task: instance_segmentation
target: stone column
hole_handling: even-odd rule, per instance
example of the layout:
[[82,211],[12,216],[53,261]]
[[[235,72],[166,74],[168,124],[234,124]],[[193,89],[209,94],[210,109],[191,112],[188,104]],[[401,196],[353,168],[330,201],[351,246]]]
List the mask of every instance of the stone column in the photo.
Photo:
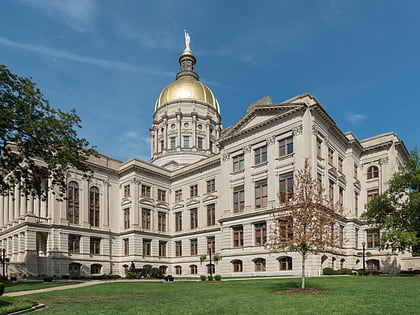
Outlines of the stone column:
[[131,226],[132,228],[137,229],[139,228],[139,191],[140,181],[136,178],[131,181],[131,186],[133,187],[132,192],[132,205],[131,210],[132,208],[132,214],[130,214],[130,222],[132,218]]

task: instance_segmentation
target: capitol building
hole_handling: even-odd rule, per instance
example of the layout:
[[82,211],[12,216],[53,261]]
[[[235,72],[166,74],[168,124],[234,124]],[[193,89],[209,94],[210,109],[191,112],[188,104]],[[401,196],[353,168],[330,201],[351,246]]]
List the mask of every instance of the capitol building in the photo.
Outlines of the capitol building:
[[[315,96],[307,93],[276,103],[268,96],[249,105],[247,111],[231,126],[222,128],[220,106],[213,91],[201,82],[195,68],[197,61],[188,44],[179,58],[180,69],[174,81],[165,87],[157,97],[152,124],[150,128],[151,162],[134,159],[124,162],[101,154],[88,160],[93,172],[92,177],[86,178],[75,169],[67,173],[67,199],[59,202],[52,190],[46,200],[29,197],[0,196],[0,242],[5,246],[9,272],[28,275],[57,275],[84,276],[110,274],[125,275],[133,262],[137,268],[149,267],[158,268],[166,274],[195,277],[212,271],[223,276],[288,275],[301,273],[301,255],[289,251],[270,253],[264,245],[269,236],[273,209],[279,204],[278,195],[293,184],[294,173],[304,166],[305,158],[309,159],[313,177],[323,187],[330,200],[341,205],[345,211],[345,219],[340,223],[341,235],[340,253],[327,252],[309,256],[306,265],[308,275],[319,275],[324,267],[362,269],[362,245],[367,249],[366,266],[371,269],[394,273],[400,270],[416,269],[416,261],[409,252],[395,254],[377,249],[381,231],[362,224],[360,217],[370,199],[387,189],[387,182],[409,155],[405,146],[396,133],[391,132],[360,140],[352,132],[343,132]],[[209,258],[201,262],[199,257],[210,252],[221,257],[219,263],[210,265]]]

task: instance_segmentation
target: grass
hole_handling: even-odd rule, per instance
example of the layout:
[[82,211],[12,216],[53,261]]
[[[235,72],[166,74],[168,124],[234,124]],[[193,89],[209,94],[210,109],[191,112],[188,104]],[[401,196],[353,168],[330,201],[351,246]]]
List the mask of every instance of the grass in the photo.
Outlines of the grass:
[[24,309],[26,309],[31,307],[37,304],[37,302],[32,301],[25,298],[5,297],[0,297],[0,315],[7,314]]
[[80,282],[63,281],[63,282],[59,281],[61,282],[6,282],[5,285],[5,293],[21,291],[32,290],[41,289],[60,286],[67,285],[75,284]]
[[279,294],[275,291],[299,287],[300,279],[278,279],[211,282],[212,283],[173,281],[175,282],[140,282],[100,284],[88,287],[43,293],[27,296],[31,299],[50,306],[37,313],[42,314],[184,314],[317,314],[420,314],[419,302],[420,290],[420,278],[390,277],[327,277],[323,278],[307,278],[307,287],[329,290],[329,293],[311,294]]

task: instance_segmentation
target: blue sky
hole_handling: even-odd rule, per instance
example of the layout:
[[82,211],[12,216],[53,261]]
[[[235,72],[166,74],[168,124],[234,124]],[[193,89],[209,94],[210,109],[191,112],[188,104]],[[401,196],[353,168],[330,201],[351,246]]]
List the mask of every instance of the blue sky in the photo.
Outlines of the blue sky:
[[315,95],[343,131],[353,131],[359,139],[394,130],[404,142],[409,150],[419,145],[420,21],[420,0],[387,1],[349,0],[214,1],[170,0],[166,1],[108,0],[2,0],[0,14],[0,63],[7,65],[12,72],[33,79],[53,106],[65,110],[75,108],[82,121],[80,136],[85,137],[103,153],[125,161],[134,157],[150,160],[149,130],[152,120],[154,104],[162,88],[174,80],[179,69],[178,58],[184,47],[183,28],[187,29],[191,36],[191,48],[197,58],[196,70],[201,80],[211,88],[220,102],[223,126],[230,126],[246,112],[247,105],[269,94],[275,104],[305,92]]

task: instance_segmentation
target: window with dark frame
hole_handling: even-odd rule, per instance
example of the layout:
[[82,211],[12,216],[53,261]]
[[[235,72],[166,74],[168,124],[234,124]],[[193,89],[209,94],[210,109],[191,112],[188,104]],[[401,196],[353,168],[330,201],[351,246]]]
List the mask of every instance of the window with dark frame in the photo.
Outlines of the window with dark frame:
[[194,184],[196,185],[191,185],[190,188],[190,197],[197,197],[198,195],[198,184]]
[[293,180],[294,173],[292,172],[287,172],[289,173],[281,174],[279,177],[279,198],[282,203],[286,202],[293,198],[294,184],[294,178]]
[[233,188],[233,211],[234,213],[243,212],[244,208],[244,185],[239,186]]
[[190,242],[190,254],[191,256],[195,256],[198,255],[198,240],[196,239],[191,239]]
[[292,269],[292,258],[290,257],[283,257],[279,259],[279,267],[281,271],[293,270]]
[[151,228],[151,213],[150,209],[147,209],[143,208],[142,211],[142,225],[143,229],[150,230]]
[[176,212],[175,215],[175,231],[182,231],[182,212]]
[[170,146],[172,150],[175,149],[176,149],[176,137],[171,137],[170,140]]
[[129,229],[130,227],[130,208],[129,210],[128,208],[123,210],[124,220],[124,229]]
[[233,172],[236,172],[244,169],[244,154],[240,154],[236,156],[235,155],[232,159],[233,163]]
[[334,181],[330,180],[329,183],[329,196],[330,202],[334,202],[334,185],[335,185]]
[[280,157],[288,155],[293,153],[293,136],[291,136],[286,138],[278,141],[279,149],[279,155]]
[[159,241],[159,257],[166,257],[166,250],[167,242],[165,241]]
[[215,183],[215,179],[210,179],[212,180],[208,180],[207,183],[207,193],[215,192],[216,190]]
[[255,271],[258,272],[262,272],[266,271],[266,260],[262,258],[261,258],[254,260],[255,267]]
[[263,208],[267,206],[267,180],[265,179],[263,180],[262,180],[255,182],[255,206],[258,210],[258,208]]
[[380,234],[379,230],[374,229],[372,230],[367,230],[366,232],[367,248],[373,249],[374,248],[378,248],[380,244],[379,242],[380,240]]
[[198,137],[197,140],[197,148],[199,149],[203,149],[203,139],[202,137]]
[[158,212],[158,231],[161,232],[166,232],[166,213],[162,212]]
[[254,154],[255,164],[257,165],[263,163],[267,161],[267,145],[260,147],[256,149],[254,149]]
[[74,224],[79,224],[79,208],[80,204],[79,197],[79,187],[77,182],[72,181],[68,184],[67,199],[67,205],[68,217],[69,223]]
[[216,224],[215,217],[215,204],[209,204],[211,205],[207,205],[207,224],[208,226],[212,226]]
[[175,274],[178,275],[182,275],[182,266],[175,266]]
[[182,241],[176,241],[175,244],[175,253],[177,257],[181,257],[182,255]]
[[146,198],[150,198],[151,196],[151,187],[147,185],[142,185],[141,188],[141,196]]
[[198,269],[197,265],[190,265],[190,274],[194,275],[198,274]]
[[368,203],[377,196],[379,195],[379,190],[377,189],[371,189],[373,190],[368,190],[367,193],[367,203]]
[[192,229],[196,229],[198,226],[198,209],[196,208],[190,210],[190,228]]
[[164,190],[158,189],[158,201],[165,202],[166,202],[166,191]]
[[371,179],[378,178],[379,176],[379,168],[376,166],[370,166],[367,171],[367,179]]
[[189,136],[184,136],[183,139],[183,148],[189,149],[188,148],[190,147],[189,140]]
[[130,187],[131,189],[130,184],[126,184],[128,185],[124,185],[124,197],[129,197],[131,194],[130,189]]
[[278,232],[280,242],[284,242],[289,241],[293,239],[293,219],[290,217],[286,218],[285,218],[277,220]]
[[100,212],[99,203],[99,189],[95,186],[94,186],[90,188],[89,193],[89,223],[90,225],[95,227],[99,227],[99,216]]
[[124,256],[129,256],[129,240],[130,239],[126,238],[124,239],[123,240],[123,246]]
[[236,248],[243,247],[243,226],[233,227],[233,247]]
[[143,239],[143,256],[151,256],[151,240],[149,239]]
[[233,272],[241,272],[243,271],[243,267],[242,262],[241,260],[235,260],[233,261],[232,262],[233,268]]
[[343,173],[343,158],[339,157],[338,158],[338,171],[341,173]]
[[95,255],[99,255],[100,253],[100,246],[101,240],[100,238],[92,237],[90,239],[90,254]]
[[80,235],[71,235],[71,233],[68,237],[68,252],[71,253],[80,253]]
[[182,199],[182,189],[178,189],[180,190],[176,190],[175,193],[175,201],[181,201]]
[[254,225],[255,229],[255,245],[265,245],[267,241],[267,232],[266,223],[259,223]]
[[334,164],[334,150],[330,148],[328,148],[328,161],[329,165],[333,166]]
[[317,157],[322,158],[322,139],[318,138],[317,138],[316,142],[317,146]]
[[215,237],[208,237],[207,240],[207,253],[209,253],[209,250],[213,255],[215,252]]

